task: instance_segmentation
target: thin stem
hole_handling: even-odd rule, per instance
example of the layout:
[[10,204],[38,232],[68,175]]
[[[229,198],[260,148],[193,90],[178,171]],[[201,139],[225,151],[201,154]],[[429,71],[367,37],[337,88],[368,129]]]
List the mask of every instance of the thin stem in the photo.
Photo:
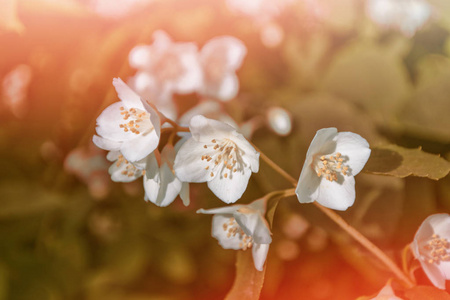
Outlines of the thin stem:
[[[314,205],[317,207],[331,219],[358,242],[375,256],[387,267],[400,279],[409,287],[415,286],[414,284],[388,256],[352,226],[348,224],[345,220],[332,210],[325,207],[314,201]],[[258,152],[260,152],[260,157],[273,169],[290,182],[295,186],[297,185],[297,180],[290,175],[270,159],[255,146],[253,145]]]
[[252,146],[260,153],[260,157],[273,169],[290,182],[295,186],[297,185],[297,180],[294,178],[280,167],[268,157],[257,147],[252,143]]
[[313,203],[317,207],[336,223],[345,231],[355,239],[363,246],[368,250],[380,260],[400,279],[406,283],[409,288],[415,285],[387,255],[371,242],[363,235],[353,227],[348,224],[344,219],[330,209],[323,206],[316,202]]

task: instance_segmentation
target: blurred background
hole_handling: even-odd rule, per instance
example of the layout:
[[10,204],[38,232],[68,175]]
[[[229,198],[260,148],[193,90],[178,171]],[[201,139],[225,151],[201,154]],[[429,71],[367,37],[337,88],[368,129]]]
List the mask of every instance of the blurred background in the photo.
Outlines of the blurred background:
[[[163,30],[176,42],[195,42],[200,49],[211,38],[226,35],[234,36],[246,44],[247,53],[237,74],[240,84],[239,95],[230,101],[216,101],[218,112],[227,114],[252,135],[251,141],[295,178],[299,176],[307,148],[317,129],[336,126],[339,131],[353,131],[367,139],[372,146],[393,143],[408,148],[418,148],[450,159],[450,3],[446,0],[250,0],[244,1],[222,0],[1,0],[0,8],[0,299],[159,299],[222,299],[231,287],[234,277],[235,251],[222,249],[210,235],[211,217],[194,213],[198,209],[224,205],[202,184],[191,184],[191,205],[185,208],[178,198],[170,207],[160,208],[144,201],[142,182],[115,183],[110,180],[105,152],[92,144],[96,118],[105,107],[118,100],[111,83],[114,76],[127,80],[137,72],[128,63],[129,51],[138,45],[151,45],[153,31]],[[376,294],[391,276],[373,257],[346,235],[313,206],[300,204],[294,197],[280,202],[274,218],[273,240],[267,261],[267,271],[261,299],[354,299],[359,296]],[[396,178],[361,173],[357,178],[357,197],[355,205],[341,215],[396,260],[423,220],[432,213],[450,211],[450,176],[437,181],[419,177]],[[261,162],[260,172],[252,176],[248,189],[239,203],[247,203],[277,189],[290,188],[289,183]],[[193,93],[174,96],[178,116],[205,100]],[[430,284],[419,269],[416,274],[420,284]]]

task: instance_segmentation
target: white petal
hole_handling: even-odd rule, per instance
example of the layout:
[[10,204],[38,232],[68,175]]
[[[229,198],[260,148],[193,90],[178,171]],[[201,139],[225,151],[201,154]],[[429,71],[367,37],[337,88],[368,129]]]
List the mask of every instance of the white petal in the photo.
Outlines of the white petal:
[[242,195],[245,191],[247,187],[249,179],[252,173],[249,168],[242,168],[244,169],[237,172],[231,172],[226,179],[222,174],[216,174],[212,180],[207,183],[212,192],[220,199],[226,203],[233,203],[240,199]]
[[329,181],[323,178],[322,178],[319,186],[318,195],[316,201],[322,205],[329,208],[337,210],[345,210],[349,207],[352,206],[355,200],[355,182],[353,176],[346,176],[342,183],[339,183],[335,181]]
[[204,45],[201,51],[201,56],[207,58],[211,56],[216,56],[220,55],[223,57],[220,57],[228,67],[227,70],[235,70],[240,67],[245,56],[247,52],[245,45],[239,40],[233,37],[229,36],[222,36],[213,38]]
[[131,182],[142,176],[142,174],[139,169],[134,174],[133,176],[129,176],[126,174],[122,174],[122,172],[126,170],[126,168],[127,164],[123,163],[121,163],[118,167],[116,163],[114,163],[110,166],[109,171],[109,173],[111,176],[112,181],[117,182]]
[[114,141],[100,137],[101,136],[94,135],[93,138],[93,143],[98,147],[105,150],[111,151],[115,151],[119,150],[122,144],[122,142]]
[[233,140],[236,144],[238,148],[244,152],[244,154],[242,157],[246,163],[250,165],[251,170],[255,173],[259,171],[259,159],[260,153],[256,151],[254,147],[247,141],[243,135],[237,132],[233,132]]
[[254,213],[241,213],[239,209],[234,215],[236,221],[246,234],[252,237],[255,243],[262,244],[268,244],[272,242],[271,233],[268,227],[268,225],[259,212],[255,211]]
[[181,181],[186,182],[204,182],[210,179],[210,171],[205,169],[200,158],[205,154],[203,144],[195,141],[194,139],[190,138],[183,144],[177,154],[175,159],[174,168],[176,175]]
[[145,196],[145,200],[148,201],[155,202],[158,196],[160,185],[159,171],[159,167],[156,158],[154,154],[150,154],[147,160],[146,174],[145,172],[143,183],[144,183]]
[[446,281],[443,273],[439,267],[440,266],[438,266],[434,264],[430,264],[426,261],[420,260],[421,265],[424,271],[429,279],[437,288],[445,290],[445,281]]
[[239,234],[234,235],[236,236],[231,235],[230,237],[227,236],[228,232],[223,229],[223,224],[228,222],[233,215],[224,215],[218,214],[213,216],[212,223],[212,236],[218,240],[220,245],[225,249],[232,249],[236,250],[241,249],[240,245],[242,240],[239,238]]
[[173,43],[170,37],[167,33],[162,30],[158,30],[153,33],[153,37],[154,41],[152,46],[158,51],[165,51],[168,47],[172,45]]
[[160,170],[160,187],[159,191],[158,196],[154,203],[158,206],[163,207],[167,206],[173,202],[180,192],[182,185],[181,181],[175,177],[171,169],[166,165],[168,164],[163,164]]
[[208,87],[207,94],[223,101],[228,101],[234,98],[237,94],[239,90],[239,81],[237,76],[233,73],[224,74],[224,76],[221,81],[222,82],[213,83],[213,86]]
[[145,110],[145,109],[141,100],[139,96],[126,84],[119,78],[114,78],[113,80],[113,84],[115,88],[119,98],[121,99],[124,106],[129,109],[130,108],[136,108],[141,110]]
[[155,130],[153,130],[145,135],[143,134],[137,135],[134,139],[127,141],[123,143],[120,149],[123,155],[128,161],[133,162],[140,160],[144,158],[154,151],[158,146],[159,142],[159,138],[157,135]]
[[318,197],[319,186],[321,182],[321,178],[317,176],[315,172],[312,169],[310,165],[305,162],[295,191],[298,199],[300,203],[310,203],[316,200]]
[[435,233],[450,240],[450,215],[448,214],[443,213],[441,214],[435,214],[427,218],[424,222],[428,220]]
[[322,154],[326,154],[334,152],[335,146],[335,142],[333,142],[333,138],[337,135],[337,129],[332,127],[333,128],[326,128],[318,130],[310,145],[306,156],[306,160],[314,155],[319,153]]
[[196,47],[189,47],[191,51],[184,51],[179,53],[179,58],[180,62],[184,69],[184,73],[180,74],[175,83],[174,90],[180,93],[184,93],[184,94],[193,92],[200,87],[202,83],[203,75],[200,64],[198,55],[196,52]]
[[190,204],[190,194],[189,183],[183,181],[180,193],[180,198],[181,198],[184,205],[187,206]]
[[112,161],[111,162],[115,161],[119,158],[121,154],[120,151],[109,151],[106,157],[108,161]]
[[253,259],[255,267],[258,271],[262,271],[264,266],[265,261],[268,253],[269,248],[269,244],[258,244],[254,243],[252,247],[252,251]]
[[197,213],[206,214],[223,214],[230,215],[230,217],[240,208],[244,206],[242,205],[233,205],[229,206],[226,206],[218,208],[208,209],[201,209],[197,210]]
[[124,106],[122,102],[116,102],[104,109],[97,119],[97,125],[96,130],[98,135],[105,139],[113,141],[125,141],[131,139],[133,139],[136,135],[130,131],[126,132],[121,128],[120,129],[120,124],[124,123],[123,117],[120,108]]
[[350,167],[351,175],[355,176],[360,172],[366,163],[369,158],[371,151],[368,142],[363,138],[359,135],[351,132],[339,132],[335,139],[337,144],[335,151],[340,153],[344,156],[348,157],[350,159],[345,163]]
[[146,67],[151,64],[151,47],[149,46],[136,46],[130,51],[129,56],[129,63],[131,67],[141,69]]
[[207,118],[201,115],[198,115],[191,118],[189,128],[190,126],[191,133],[193,137],[196,141],[209,143],[213,139],[217,139],[228,138],[232,132],[236,131],[236,129],[229,125],[222,122]]

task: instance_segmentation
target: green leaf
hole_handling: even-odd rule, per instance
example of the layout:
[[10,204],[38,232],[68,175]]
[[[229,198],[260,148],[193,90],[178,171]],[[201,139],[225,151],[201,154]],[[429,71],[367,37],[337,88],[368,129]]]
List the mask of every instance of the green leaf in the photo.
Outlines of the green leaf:
[[425,299],[430,300],[450,300],[450,295],[445,291],[429,286],[415,286],[405,292],[405,296],[410,300],[421,300]]
[[391,144],[372,148],[372,153],[364,169],[365,172],[376,174],[393,176],[402,178],[409,176],[427,177],[431,179],[437,180],[446,176],[450,171],[450,163],[442,157],[422,151],[420,147],[415,149],[410,149]]
[[255,299],[255,300],[259,299],[260,293],[263,285],[266,267],[261,271],[256,270],[253,263],[252,252],[250,249],[246,251],[238,251],[237,255],[236,268],[236,277],[232,287],[230,291],[225,298],[225,300],[239,300],[243,299],[250,300]]

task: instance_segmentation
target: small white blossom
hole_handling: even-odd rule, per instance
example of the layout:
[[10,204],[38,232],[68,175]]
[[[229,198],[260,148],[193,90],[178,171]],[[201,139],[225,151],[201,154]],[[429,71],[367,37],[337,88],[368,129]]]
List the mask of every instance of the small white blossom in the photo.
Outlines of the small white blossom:
[[407,36],[413,36],[417,30],[421,28],[429,18],[431,15],[431,7],[425,0],[367,0],[367,13],[372,20],[382,26],[390,28],[391,27],[399,30]]
[[192,137],[185,142],[181,147],[176,157],[174,167],[177,177],[181,180],[187,182],[207,182],[208,186],[216,196],[226,203],[232,203],[238,200],[245,191],[252,172],[258,172],[259,168],[259,154],[244,137],[231,126],[227,124],[198,115],[190,119],[190,129]]
[[135,46],[129,54],[129,59],[130,65],[139,70],[131,81],[134,89],[146,99],[151,99],[159,108],[159,104],[168,105],[164,102],[171,102],[173,93],[186,94],[191,93],[197,90],[202,83],[202,71],[199,60],[197,46],[193,43],[174,43],[171,39],[165,32],[158,30],[153,34],[154,40],[152,45]]
[[106,108],[97,119],[97,125],[96,129],[98,136],[94,134],[93,141],[99,148],[111,151],[120,151],[124,158],[131,162],[136,162],[146,157],[158,147],[160,135],[160,121],[158,113],[144,101],[134,92],[120,79],[114,78],[113,84],[121,101],[114,103]]
[[435,214],[428,217],[422,223],[417,232],[411,245],[412,251],[416,259],[418,259],[424,271],[434,286],[440,289],[445,289],[445,281],[450,279],[450,215],[445,213],[441,214]]
[[220,36],[212,39],[203,46],[200,55],[200,60],[203,68],[204,76],[203,85],[199,88],[199,93],[203,95],[226,101],[230,100],[235,97],[239,89],[239,81],[235,73],[236,70],[240,67],[247,52],[245,45],[239,40],[230,36]]
[[269,127],[277,134],[282,136],[286,136],[289,135],[292,129],[292,117],[290,113],[286,110],[280,107],[271,107],[267,112],[267,119]]
[[307,152],[306,157],[296,190],[297,197],[300,203],[309,203],[315,201],[326,207],[338,210],[345,210],[353,204],[355,200],[355,185],[354,176],[360,172],[369,158],[371,151],[366,140],[357,134],[349,132],[338,132],[336,128],[327,128],[318,130]]
[[145,174],[146,165],[147,157],[143,159],[133,163],[129,162],[128,160],[124,158],[120,151],[110,151],[107,155],[107,159],[113,163],[109,168],[109,173],[111,176],[112,181],[117,182],[130,182],[135,180]]
[[169,144],[162,150],[160,159],[161,163],[159,167],[156,156],[152,153],[149,157],[144,178],[145,200],[153,203],[161,207],[165,207],[172,203],[179,194],[185,206],[189,205],[190,200],[189,195],[189,183],[180,181],[175,175],[173,169],[173,164],[175,157],[175,148]]
[[265,199],[260,199],[255,201],[248,205],[236,205],[212,209],[200,209],[196,213],[210,214],[214,214],[212,222],[212,236],[218,240],[220,245],[225,249],[244,250],[252,248],[253,261],[256,269],[262,272],[269,248],[269,244],[272,242],[271,233],[267,222],[264,217],[266,210],[266,206]]

